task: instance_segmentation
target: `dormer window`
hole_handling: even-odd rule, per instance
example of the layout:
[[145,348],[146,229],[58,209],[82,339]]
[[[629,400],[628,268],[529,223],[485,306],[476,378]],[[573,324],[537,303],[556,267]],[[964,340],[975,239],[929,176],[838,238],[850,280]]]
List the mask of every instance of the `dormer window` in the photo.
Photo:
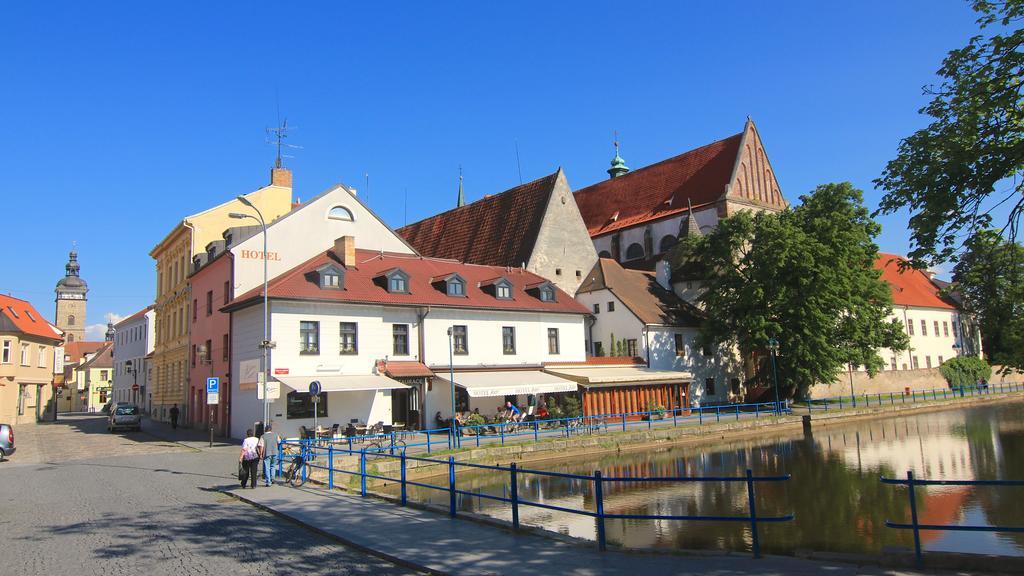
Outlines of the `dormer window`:
[[555,292],[553,287],[549,285],[540,288],[539,293],[540,299],[545,302],[555,302]]
[[450,296],[465,296],[465,283],[461,278],[456,275],[447,280],[447,294]]
[[330,289],[339,290],[344,289],[344,271],[331,263],[318,269],[317,271],[320,288],[325,289]]
[[374,278],[374,282],[385,289],[390,293],[408,294],[410,292],[409,283],[410,276],[399,268],[393,268],[380,273]]
[[496,298],[501,299],[512,299],[512,287],[510,283],[503,281],[495,284],[495,294]]
[[404,293],[408,291],[407,286],[407,280],[401,275],[395,275],[389,279],[389,292],[396,293]]

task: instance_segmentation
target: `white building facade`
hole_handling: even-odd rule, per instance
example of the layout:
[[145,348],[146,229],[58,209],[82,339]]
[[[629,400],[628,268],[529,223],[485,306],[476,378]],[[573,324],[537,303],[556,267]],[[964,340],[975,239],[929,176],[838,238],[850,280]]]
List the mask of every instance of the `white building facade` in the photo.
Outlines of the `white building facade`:
[[113,371],[112,398],[114,402],[133,402],[148,414],[151,390],[149,384],[150,369],[148,360],[154,349],[155,314],[151,306],[115,324],[113,359]]

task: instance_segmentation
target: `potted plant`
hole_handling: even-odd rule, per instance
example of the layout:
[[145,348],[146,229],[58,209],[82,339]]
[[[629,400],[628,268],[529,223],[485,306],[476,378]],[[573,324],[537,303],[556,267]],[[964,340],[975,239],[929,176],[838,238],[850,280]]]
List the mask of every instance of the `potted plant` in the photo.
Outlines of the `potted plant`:
[[649,400],[647,404],[647,411],[649,413],[642,418],[646,420],[649,416],[650,420],[659,420],[664,418],[665,412],[665,407],[653,400]]

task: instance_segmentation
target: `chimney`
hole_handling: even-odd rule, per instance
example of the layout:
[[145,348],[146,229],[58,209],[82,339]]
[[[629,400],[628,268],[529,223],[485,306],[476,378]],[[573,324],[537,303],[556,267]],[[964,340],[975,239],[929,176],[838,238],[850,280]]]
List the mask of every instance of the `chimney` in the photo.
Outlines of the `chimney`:
[[346,268],[352,268],[356,267],[355,248],[355,241],[354,236],[343,236],[335,240],[334,247],[334,253],[341,261]]
[[271,170],[271,184],[269,185],[288,188],[292,188],[292,172],[286,168],[278,167]]
[[672,291],[671,282],[671,264],[666,260],[659,260],[656,265],[656,280],[660,286],[669,291]]

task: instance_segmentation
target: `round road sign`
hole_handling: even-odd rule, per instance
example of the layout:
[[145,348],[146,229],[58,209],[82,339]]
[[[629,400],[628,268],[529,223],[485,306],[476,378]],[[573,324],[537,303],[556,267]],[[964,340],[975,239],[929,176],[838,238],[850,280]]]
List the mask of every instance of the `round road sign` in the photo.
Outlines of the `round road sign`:
[[321,390],[321,385],[319,381],[312,381],[309,385],[309,393],[311,396],[315,396],[319,394]]

